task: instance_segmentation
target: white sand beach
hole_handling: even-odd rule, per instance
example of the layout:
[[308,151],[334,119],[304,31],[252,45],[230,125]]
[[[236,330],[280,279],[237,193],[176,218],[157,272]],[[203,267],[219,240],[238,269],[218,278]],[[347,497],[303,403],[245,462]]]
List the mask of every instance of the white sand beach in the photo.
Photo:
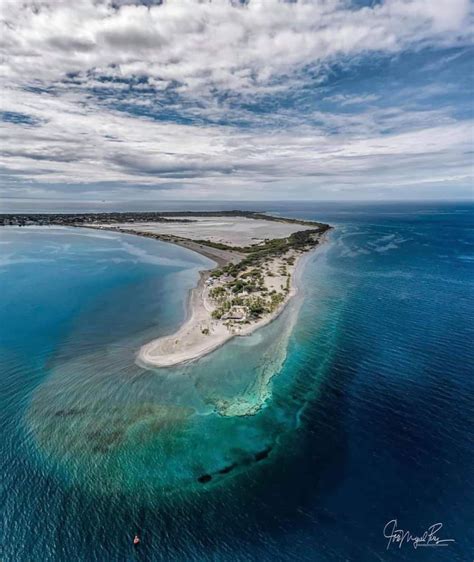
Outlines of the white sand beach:
[[[141,365],[156,367],[168,367],[195,360],[215,350],[234,337],[248,335],[271,322],[281,313],[286,305],[297,292],[297,286],[301,268],[306,260],[308,254],[303,254],[296,257],[294,265],[287,266],[290,277],[290,289],[285,298],[275,310],[250,324],[244,324],[228,327],[222,322],[211,317],[213,307],[209,297],[209,287],[205,284],[210,275],[209,271],[201,272],[200,280],[196,288],[192,289],[189,300],[188,315],[187,319],[177,332],[154,340],[142,347],[139,351],[137,360]],[[269,270],[273,276],[264,276],[265,281],[270,288],[281,285],[283,278],[277,274],[282,261],[278,258],[273,260]]]

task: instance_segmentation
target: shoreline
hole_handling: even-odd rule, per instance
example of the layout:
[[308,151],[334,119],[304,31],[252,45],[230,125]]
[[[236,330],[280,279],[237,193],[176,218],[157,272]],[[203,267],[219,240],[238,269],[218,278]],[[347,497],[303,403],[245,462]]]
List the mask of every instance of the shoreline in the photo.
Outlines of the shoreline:
[[[142,346],[136,355],[136,363],[143,368],[163,368],[181,365],[197,360],[216,350],[235,337],[243,337],[248,336],[277,319],[289,303],[298,293],[302,272],[310,256],[317,252],[321,245],[327,242],[327,236],[325,232],[320,238],[317,246],[297,258],[290,276],[290,290],[276,310],[269,313],[264,317],[249,325],[244,326],[237,331],[230,331],[222,326],[211,334],[206,336],[208,345],[203,345],[202,341],[185,345],[184,341],[201,321],[207,321],[210,310],[207,305],[206,290],[206,282],[211,275],[212,271],[221,265],[211,256],[198,248],[191,249],[216,262],[216,268],[200,271],[197,286],[189,290],[186,318],[182,325],[174,333],[157,338]],[[183,341],[182,349],[170,351],[169,347],[177,344],[180,340]],[[190,249],[188,245],[181,244],[178,240],[171,242]]]

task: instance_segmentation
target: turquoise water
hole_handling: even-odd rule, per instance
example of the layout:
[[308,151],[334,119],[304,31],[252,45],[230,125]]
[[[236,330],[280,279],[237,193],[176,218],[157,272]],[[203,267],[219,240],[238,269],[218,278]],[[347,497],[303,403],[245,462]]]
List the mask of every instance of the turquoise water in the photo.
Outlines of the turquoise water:
[[[440,520],[457,543],[432,555],[435,559],[464,560],[472,542],[473,491],[472,318],[472,205],[413,205],[297,207],[273,210],[303,218],[322,219],[336,225],[329,244],[311,257],[303,273],[303,292],[277,320],[249,338],[237,339],[198,362],[176,369],[144,370],[134,363],[139,345],[173,330],[184,318],[187,291],[211,262],[184,249],[138,237],[73,229],[3,229],[0,233],[1,418],[4,525],[2,531],[2,560],[372,560],[413,559],[413,549],[386,551],[382,528],[393,516],[413,531]],[[137,530],[143,539],[139,549],[131,548],[130,539]]]

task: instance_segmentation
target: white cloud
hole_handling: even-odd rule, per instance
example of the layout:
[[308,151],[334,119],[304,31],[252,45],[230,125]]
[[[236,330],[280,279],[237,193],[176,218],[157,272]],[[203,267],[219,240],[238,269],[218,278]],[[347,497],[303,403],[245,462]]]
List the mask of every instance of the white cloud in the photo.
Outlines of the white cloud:
[[[470,147],[472,128],[471,122],[456,122],[437,112],[385,112],[370,114],[321,116],[332,129],[337,124],[340,134],[328,135],[324,127],[306,126],[302,124],[279,131],[237,129],[225,126],[197,126],[140,119],[126,114],[103,110],[92,105],[81,108],[74,96],[70,101],[65,95],[59,99],[43,94],[39,106],[37,94],[24,93],[20,103],[12,97],[6,105],[33,116],[44,124],[39,127],[26,127],[15,124],[7,124],[2,142],[4,146],[4,165],[18,177],[28,180],[36,179],[45,182],[76,183],[101,182],[134,183],[153,185],[187,182],[197,186],[209,182],[218,191],[239,182],[243,187],[288,178],[321,176],[325,182],[328,178],[360,173],[368,174],[383,167],[392,169],[394,176],[404,174],[405,159],[409,157],[413,163],[417,158],[429,159],[429,165],[434,169],[444,168],[457,154],[460,158]],[[382,134],[381,129],[387,128],[387,123],[404,132]]]
[[342,0],[289,3],[280,3],[275,0],[253,1],[241,7],[224,0],[209,3],[199,3],[189,0],[167,2],[161,6],[123,5],[117,10],[112,3],[92,0],[65,0],[20,2],[16,0],[3,0],[3,51],[6,56],[3,68],[6,76],[18,83],[29,82],[33,79],[50,82],[63,79],[66,73],[92,71],[99,75],[122,77],[145,76],[159,83],[177,82],[183,92],[208,91],[212,88],[242,92],[263,90],[271,85],[271,81],[306,65],[321,65],[337,57],[382,51],[396,52],[410,45],[444,42],[454,44],[469,40],[467,21],[469,9],[469,0],[389,0],[370,8],[352,9]]
[[[224,0],[202,4],[186,0],[151,7],[97,0],[31,1],[3,0],[0,39],[3,81],[2,110],[29,116],[32,124],[4,123],[1,140],[3,176],[8,178],[8,190],[31,189],[36,193],[46,189],[33,184],[86,184],[112,182],[128,194],[131,185],[179,187],[182,193],[224,196],[238,188],[243,195],[259,193],[269,182],[299,189],[348,187],[355,190],[360,186],[383,181],[422,182],[418,175],[429,169],[439,182],[468,175],[464,155],[470,148],[470,123],[456,121],[448,111],[370,107],[381,98],[374,94],[335,94],[325,99],[360,111],[348,113],[313,112],[300,116],[278,107],[260,127],[261,117],[238,104],[259,95],[273,96],[303,87],[306,79],[302,69],[310,67],[313,81],[324,81],[330,63],[381,53],[393,54],[428,46],[455,46],[469,43],[469,0],[391,0],[358,10],[344,0],[280,3],[272,0],[252,1],[241,7]],[[185,124],[168,120],[157,121],[112,109],[120,93],[130,89],[126,79],[141,78],[128,102],[137,108],[179,112],[187,103],[187,114],[206,120],[209,116],[248,119],[248,128],[227,124]],[[105,102],[90,92],[107,89]],[[222,95],[238,101],[236,109],[221,99]]]
[[324,98],[327,101],[338,103],[342,106],[354,105],[365,104],[379,100],[380,96],[374,94],[360,95],[338,94]]

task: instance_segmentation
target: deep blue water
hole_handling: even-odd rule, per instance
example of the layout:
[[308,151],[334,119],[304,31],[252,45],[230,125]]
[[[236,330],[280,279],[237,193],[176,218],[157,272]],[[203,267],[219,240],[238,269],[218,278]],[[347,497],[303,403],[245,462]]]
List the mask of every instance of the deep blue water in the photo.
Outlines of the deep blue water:
[[[183,249],[137,237],[64,229],[4,229],[0,231],[0,453],[2,522],[2,561],[261,560],[369,561],[374,560],[469,560],[473,559],[474,483],[473,331],[474,263],[473,205],[459,203],[361,204],[294,204],[251,206],[296,217],[324,220],[336,226],[329,243],[311,258],[304,272],[304,289],[299,302],[259,334],[227,345],[198,363],[173,371],[145,371],[134,364],[134,353],[141,343],[174,329],[185,315],[186,292],[209,261]],[[441,538],[455,539],[447,548],[386,547],[383,526],[396,517],[399,527],[420,535],[431,523],[442,522]],[[223,403],[264,404],[253,416],[223,416],[219,409]],[[209,486],[195,482],[202,471],[214,474]],[[131,547],[131,538],[138,529],[143,541],[139,548]],[[265,458],[255,459],[261,451],[270,451]]]

